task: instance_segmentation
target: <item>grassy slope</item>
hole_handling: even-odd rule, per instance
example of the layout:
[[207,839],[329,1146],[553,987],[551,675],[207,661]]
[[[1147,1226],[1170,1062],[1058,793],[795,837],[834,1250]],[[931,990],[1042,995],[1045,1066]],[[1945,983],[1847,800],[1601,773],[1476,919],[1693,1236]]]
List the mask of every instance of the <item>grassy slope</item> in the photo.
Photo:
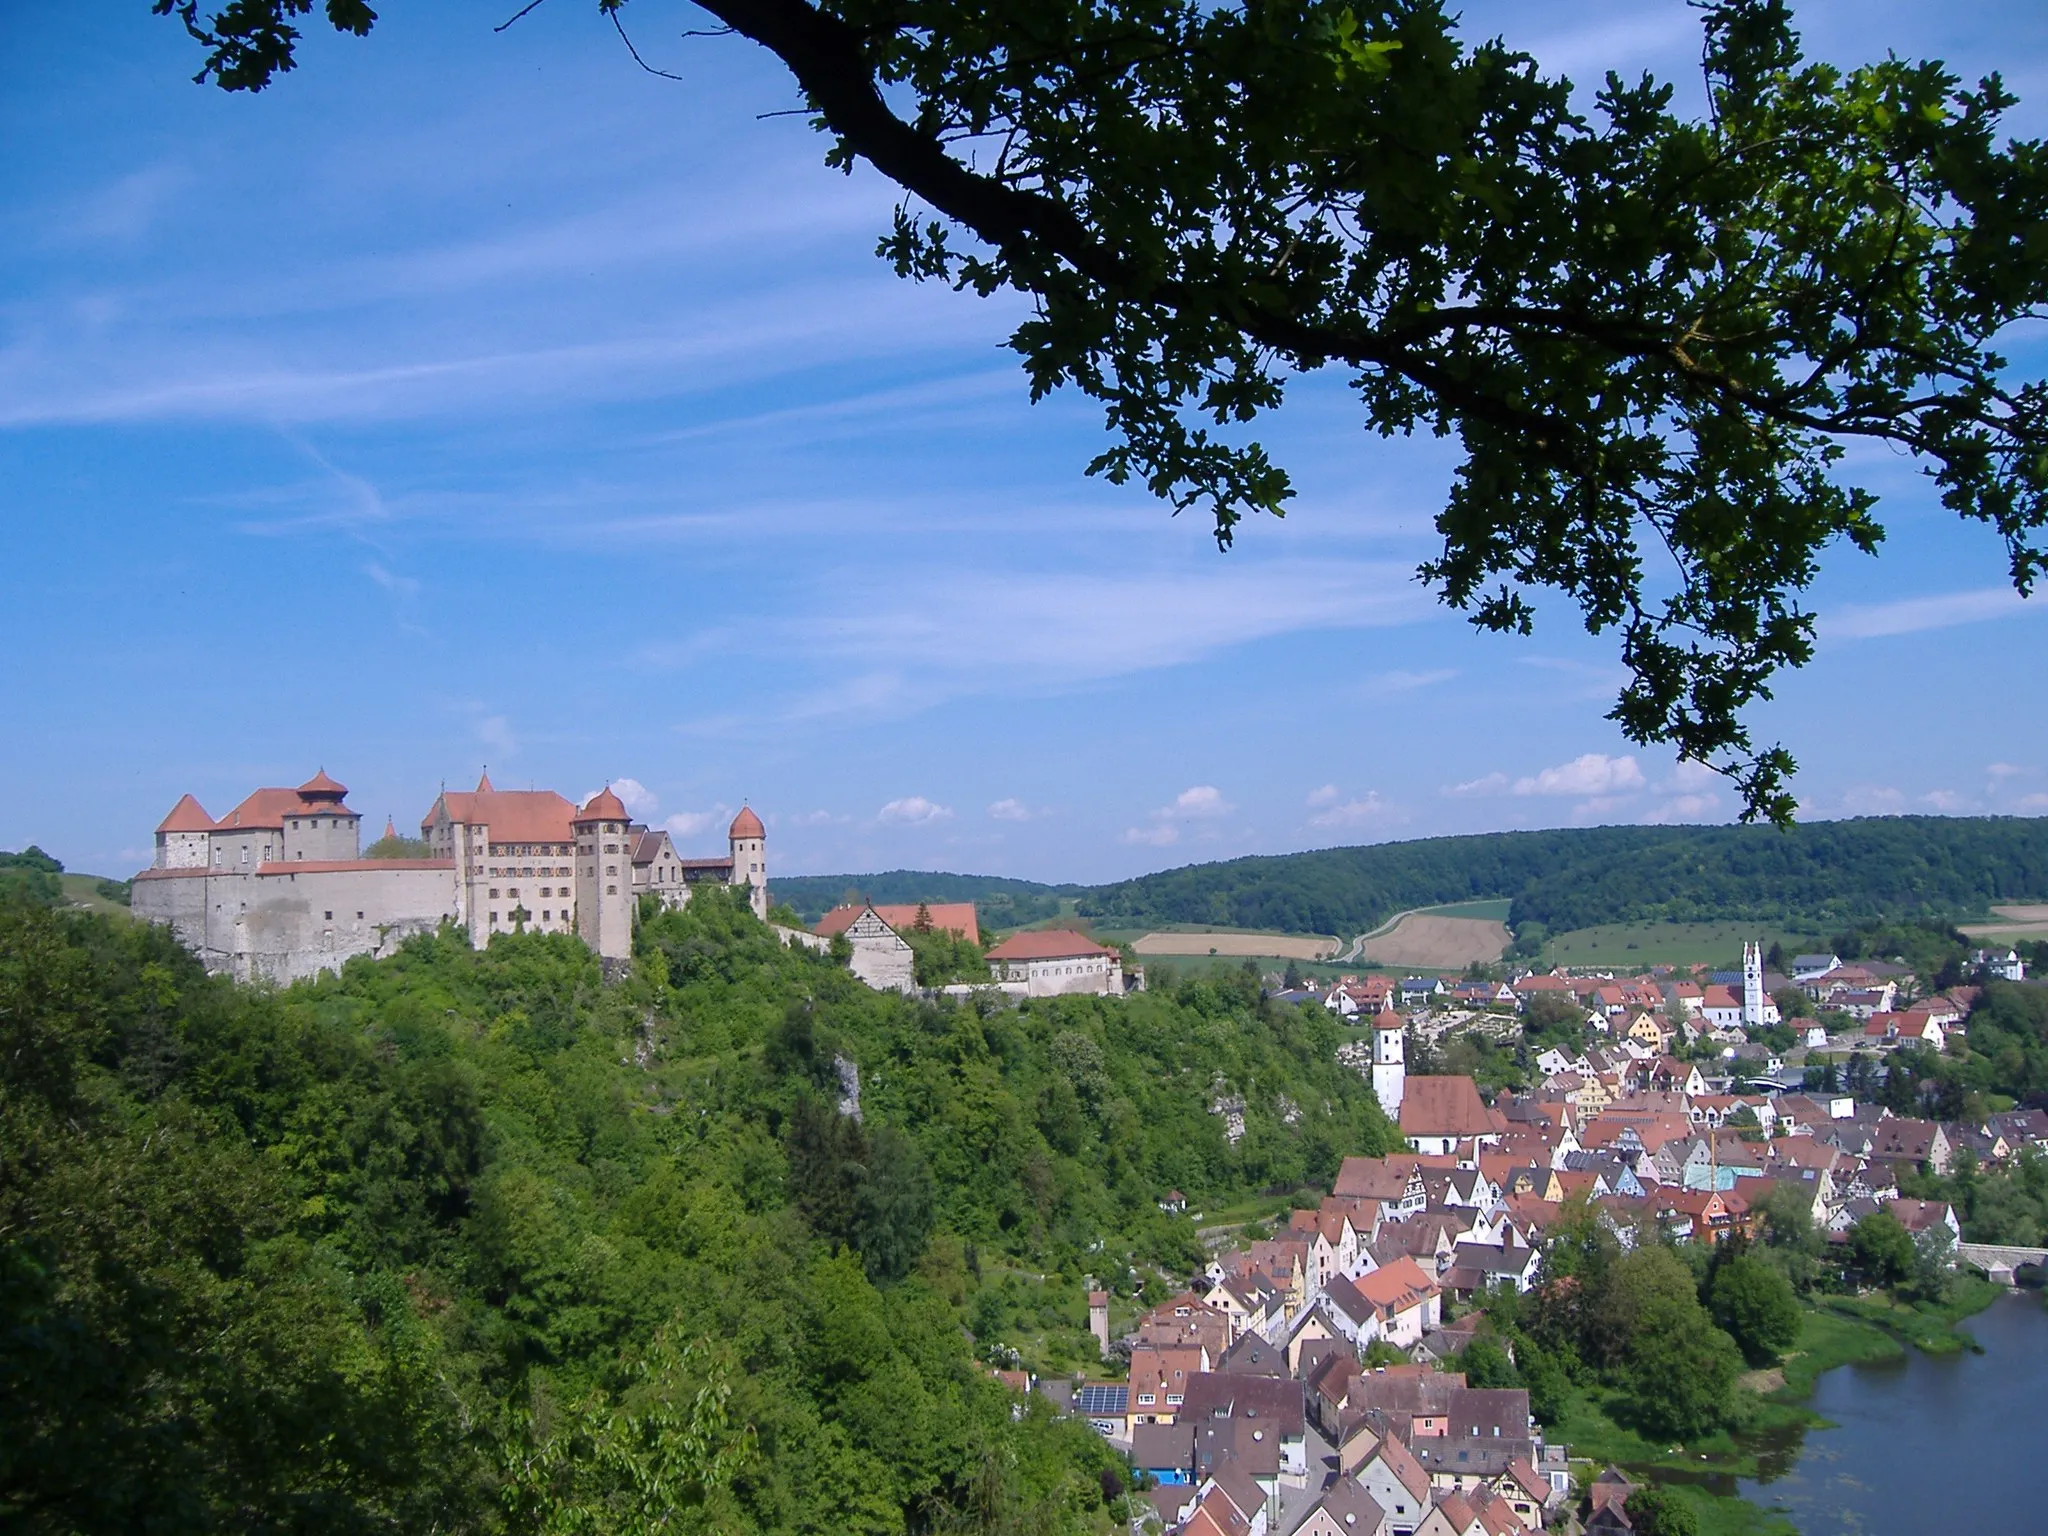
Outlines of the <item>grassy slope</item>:
[[1620,968],[1666,964],[1738,965],[1742,944],[1760,939],[1766,948],[1778,941],[1789,955],[1823,943],[1816,936],[1740,922],[1678,923],[1652,921],[1589,927],[1556,935],[1545,949],[1545,958],[1555,964],[1580,967],[1610,965]]
[[99,895],[96,888],[103,877],[97,875],[67,872],[59,877],[67,905],[103,914],[126,917],[130,915],[130,909]]

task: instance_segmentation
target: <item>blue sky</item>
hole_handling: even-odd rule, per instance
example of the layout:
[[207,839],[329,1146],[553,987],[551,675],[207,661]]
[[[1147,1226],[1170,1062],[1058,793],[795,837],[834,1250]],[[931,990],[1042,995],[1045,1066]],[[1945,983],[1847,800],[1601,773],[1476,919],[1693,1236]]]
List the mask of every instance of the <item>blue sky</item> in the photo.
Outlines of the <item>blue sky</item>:
[[[332,771],[368,818],[416,822],[442,781],[589,790],[625,780],[644,814],[706,850],[744,798],[767,818],[774,870],[828,873],[907,865],[1093,881],[1210,857],[1491,828],[1730,816],[1728,792],[1624,741],[1603,717],[1620,677],[1611,652],[1557,612],[1532,642],[1477,636],[1412,582],[1451,460],[1437,446],[1370,439],[1336,379],[1309,381],[1262,432],[1302,489],[1295,511],[1218,555],[1201,524],[1079,473],[1102,440],[1096,412],[1075,397],[1033,405],[1003,343],[1018,307],[898,282],[870,253],[893,200],[875,177],[827,172],[789,89],[773,61],[736,40],[680,40],[687,8],[640,0],[635,36],[683,85],[640,74],[585,0],[553,0],[500,36],[510,4],[394,2],[368,42],[314,36],[301,71],[256,98],[190,86],[196,53],[140,0],[0,8],[12,76],[0,114],[0,574],[0,848],[37,841],[76,868],[125,873],[146,861],[152,827],[186,789],[218,815],[251,787]],[[2012,600],[1993,539],[1955,525],[1908,471],[1877,464],[1892,539],[1880,560],[1836,554],[1817,593],[1822,654],[1752,721],[1795,751],[1808,814],[2048,809],[2048,692],[2039,604]],[[2002,72],[2022,97],[2013,128],[2048,133],[2048,12],[2025,3],[1806,5],[1812,51],[1849,62],[1889,49]],[[1609,63],[1690,82],[1698,32],[1684,4],[1474,6],[1468,30],[1501,33],[1577,79]]]

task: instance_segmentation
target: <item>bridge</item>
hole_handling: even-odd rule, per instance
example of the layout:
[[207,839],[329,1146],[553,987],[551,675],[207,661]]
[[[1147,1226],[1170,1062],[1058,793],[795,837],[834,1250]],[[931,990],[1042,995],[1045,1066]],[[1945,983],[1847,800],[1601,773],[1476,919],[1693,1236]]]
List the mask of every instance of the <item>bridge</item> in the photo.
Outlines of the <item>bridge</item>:
[[1993,1244],[1957,1243],[1955,1251],[1958,1259],[1982,1270],[1993,1279],[2003,1278],[2009,1282],[2014,1271],[2022,1265],[2041,1266],[2048,1262],[2048,1248]]

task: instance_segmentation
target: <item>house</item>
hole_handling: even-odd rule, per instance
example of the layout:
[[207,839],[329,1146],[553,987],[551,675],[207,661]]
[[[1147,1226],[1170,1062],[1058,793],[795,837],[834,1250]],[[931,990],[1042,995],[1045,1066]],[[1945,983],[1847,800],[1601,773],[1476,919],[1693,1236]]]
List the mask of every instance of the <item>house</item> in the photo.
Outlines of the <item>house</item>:
[[1971,954],[1971,964],[1994,976],[2014,984],[2025,980],[2025,965],[2015,951],[2009,948],[2001,954],[1995,950],[1977,950]]
[[1394,985],[1387,977],[1373,976],[1360,981],[1347,979],[1331,990],[1324,999],[1324,1007],[1344,1018],[1360,1016],[1372,1017],[1390,1006]]
[[1455,1155],[1461,1141],[1472,1140],[1484,1145],[1496,1142],[1505,1129],[1505,1120],[1491,1112],[1480,1098],[1473,1079],[1463,1076],[1416,1076],[1407,1078],[1400,1114],[1400,1129],[1417,1153]]
[[1412,1536],[1430,1509],[1431,1477],[1407,1445],[1391,1433],[1381,1438],[1352,1476],[1371,1498],[1386,1514],[1392,1536]]
[[[913,948],[874,907],[855,910],[851,918],[835,927],[834,936],[843,935],[851,950],[847,967],[854,976],[875,990],[893,990],[908,994],[916,989]],[[841,907],[827,916],[836,917],[851,909]]]
[[1844,963],[1838,956],[1831,954],[1800,955],[1793,958],[1791,980],[1797,984],[1803,984],[1817,979],[1840,968]]
[[1409,1257],[1405,1255],[1353,1283],[1359,1296],[1372,1307],[1379,1329],[1379,1336],[1399,1348],[1418,1342],[1424,1332],[1436,1327],[1441,1318],[1441,1289],[1435,1278]]
[[1193,1376],[1188,1382],[1182,1412],[1197,1424],[1197,1458],[1199,1467],[1203,1435],[1215,1421],[1229,1421],[1245,1429],[1245,1440],[1256,1434],[1255,1444],[1266,1448],[1277,1444],[1280,1480],[1298,1488],[1307,1484],[1304,1389],[1301,1382],[1285,1377],[1215,1372]]
[[1949,1246],[1960,1240],[1960,1227],[1952,1207],[1946,1203],[1902,1196],[1890,1202],[1888,1208],[1906,1230],[1917,1238],[1929,1232],[1942,1234],[1941,1240]]
[[1128,1384],[1123,1382],[1096,1382],[1083,1380],[1072,1387],[1072,1408],[1077,1415],[1085,1419],[1103,1438],[1115,1441],[1124,1439],[1128,1431],[1130,1392]]
[[1491,1246],[1475,1243],[1459,1243],[1443,1281],[1444,1287],[1455,1295],[1466,1298],[1505,1284],[1522,1294],[1533,1289],[1540,1261],[1540,1251],[1532,1247]]
[[1135,1466],[1161,1484],[1187,1486],[1192,1484],[1194,1431],[1192,1423],[1141,1424],[1132,1434],[1131,1460]]
[[1429,1006],[1447,995],[1449,989],[1440,977],[1411,977],[1401,980],[1398,991],[1401,1006],[1410,1009]]
[[1950,1168],[1952,1147],[1938,1122],[1898,1117],[1880,1120],[1872,1135],[1869,1156],[1878,1161],[1922,1167],[1938,1176],[1946,1176]]
[[1638,1012],[1621,1033],[1623,1038],[1633,1039],[1654,1051],[1665,1051],[1671,1031],[1648,1012]]
[[1203,1346],[1169,1347],[1142,1344],[1131,1351],[1128,1414],[1132,1434],[1140,1424],[1171,1424],[1181,1408],[1188,1379],[1210,1369],[1210,1359]]
[[1340,1477],[1311,1508],[1292,1536],[1392,1536],[1393,1529],[1389,1514],[1356,1479]]
[[1594,1479],[1588,1490],[1591,1508],[1584,1530],[1586,1536],[1631,1536],[1636,1527],[1625,1510],[1626,1500],[1638,1486],[1618,1468],[1610,1465]]
[[1024,983],[1027,996],[1038,997],[1079,993],[1116,996],[1125,993],[1126,985],[1119,952],[1102,945],[1075,931],[1056,930],[1021,930],[986,951],[992,979],[997,982]]
[[1410,1156],[1397,1155],[1389,1157],[1350,1156],[1343,1159],[1333,1190],[1333,1197],[1348,1200],[1368,1199],[1377,1202],[1382,1214],[1390,1220],[1399,1221],[1427,1209],[1428,1197],[1420,1163]]
[[981,938],[976,907],[972,902],[949,903],[847,904],[830,909],[813,927],[812,932],[828,939],[848,929],[864,912],[873,912],[895,932],[943,932],[979,945]]

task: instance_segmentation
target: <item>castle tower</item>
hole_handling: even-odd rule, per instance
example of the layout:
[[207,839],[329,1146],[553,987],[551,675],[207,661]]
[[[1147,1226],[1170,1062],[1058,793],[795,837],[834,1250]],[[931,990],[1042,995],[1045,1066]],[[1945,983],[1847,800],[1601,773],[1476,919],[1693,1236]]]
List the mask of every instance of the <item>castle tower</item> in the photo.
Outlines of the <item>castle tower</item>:
[[731,881],[734,886],[748,886],[748,903],[757,917],[765,921],[768,907],[765,861],[765,829],[759,817],[745,804],[728,829],[732,866]]
[[632,914],[630,847],[627,841],[628,813],[619,798],[608,787],[595,796],[572,820],[575,842],[576,932],[594,952],[604,959],[625,960],[631,956]]
[[1375,1094],[1384,1112],[1391,1118],[1398,1118],[1405,1089],[1405,1025],[1399,1014],[1387,1007],[1376,1017],[1373,1024],[1372,1081]]
[[193,795],[186,793],[156,829],[156,847],[153,867],[160,869],[203,868],[210,864],[209,841],[215,822]]
[[1091,1289],[1088,1293],[1089,1328],[1096,1341],[1100,1355],[1106,1359],[1110,1354],[1108,1303],[1109,1299],[1107,1291]]
[[1760,1029],[1766,1026],[1766,1004],[1768,999],[1763,980],[1763,951],[1759,943],[1745,943],[1743,953],[1743,993],[1741,1003],[1742,1026],[1747,1032]]

